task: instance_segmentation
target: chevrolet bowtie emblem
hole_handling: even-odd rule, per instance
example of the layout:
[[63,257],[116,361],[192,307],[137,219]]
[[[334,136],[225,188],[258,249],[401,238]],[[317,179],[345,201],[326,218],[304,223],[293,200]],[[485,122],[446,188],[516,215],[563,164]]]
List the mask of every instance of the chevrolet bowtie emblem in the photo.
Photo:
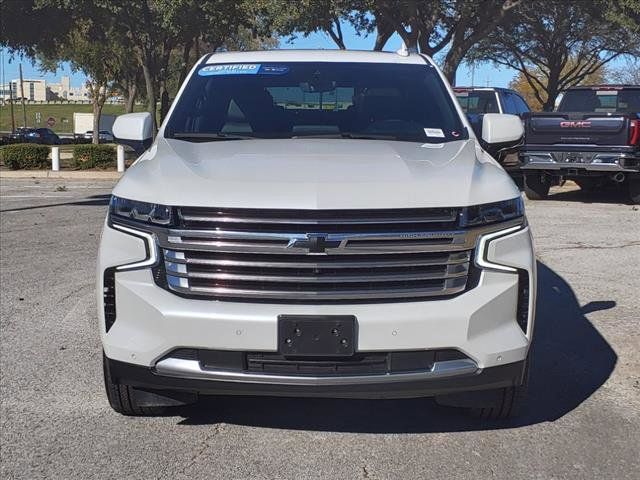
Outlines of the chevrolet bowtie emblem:
[[326,234],[307,234],[305,238],[295,238],[290,240],[286,248],[296,248],[307,249],[311,253],[324,253],[327,248],[337,248],[341,245],[341,240],[328,240]]

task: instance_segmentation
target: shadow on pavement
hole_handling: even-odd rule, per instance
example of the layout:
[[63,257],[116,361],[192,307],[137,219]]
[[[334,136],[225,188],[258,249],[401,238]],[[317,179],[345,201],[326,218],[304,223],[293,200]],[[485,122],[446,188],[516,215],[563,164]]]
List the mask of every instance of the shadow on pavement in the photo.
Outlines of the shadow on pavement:
[[605,187],[591,191],[586,191],[579,189],[557,192],[551,191],[549,197],[545,201],[560,201],[577,202],[590,204],[595,203],[605,203],[631,205],[630,199],[625,188],[619,188],[614,185],[613,186],[607,185]]
[[33,205],[0,210],[0,212],[8,212],[48,208],[62,206],[105,206],[109,205],[111,194],[101,194],[99,195],[95,195],[89,196],[83,199],[69,202],[63,202],[51,204]]
[[528,404],[522,416],[517,419],[498,423],[485,422],[474,419],[457,410],[438,406],[430,399],[388,400],[357,400],[257,397],[220,397],[204,398],[196,405],[182,409],[179,414],[185,418],[179,423],[184,425],[224,423],[282,429],[378,433],[417,433],[462,431],[518,427],[556,420],[570,412],[591,396],[608,378],[616,365],[617,354],[584,315],[595,311],[613,308],[616,304],[612,301],[593,301],[581,308],[570,286],[558,275],[542,263],[538,263],[538,308],[535,340],[532,349],[532,369]]

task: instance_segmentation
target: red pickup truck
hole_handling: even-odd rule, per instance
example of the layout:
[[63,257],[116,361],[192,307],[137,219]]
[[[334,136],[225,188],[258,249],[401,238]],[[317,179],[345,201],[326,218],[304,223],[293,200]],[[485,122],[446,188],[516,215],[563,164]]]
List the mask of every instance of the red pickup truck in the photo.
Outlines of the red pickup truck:
[[524,175],[525,194],[531,199],[544,199],[548,194],[550,186],[562,180],[570,179],[586,190],[593,190],[601,187],[604,183],[613,181],[627,190],[633,203],[640,204],[640,85],[601,85],[574,87],[565,92],[556,112],[528,113],[523,115],[525,130],[525,143],[520,152],[521,167]]

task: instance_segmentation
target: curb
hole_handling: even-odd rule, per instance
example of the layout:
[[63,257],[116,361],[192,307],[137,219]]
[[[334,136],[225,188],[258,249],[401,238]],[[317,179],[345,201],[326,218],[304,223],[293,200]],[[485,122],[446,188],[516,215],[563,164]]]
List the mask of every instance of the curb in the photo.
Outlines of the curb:
[[101,180],[118,180],[123,174],[119,172],[111,171],[61,171],[39,170],[19,170],[17,171],[0,171],[0,178],[10,178],[14,179],[25,178],[45,178],[68,179]]

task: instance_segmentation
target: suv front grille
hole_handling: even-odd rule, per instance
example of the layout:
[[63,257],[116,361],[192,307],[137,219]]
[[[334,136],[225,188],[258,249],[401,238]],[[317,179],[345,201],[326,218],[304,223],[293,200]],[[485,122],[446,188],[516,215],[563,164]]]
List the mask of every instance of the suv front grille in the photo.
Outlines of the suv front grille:
[[430,297],[445,297],[463,292],[468,287],[475,237],[467,230],[457,229],[458,209],[360,210],[344,211],[258,210],[178,208],[179,226],[158,234],[164,262],[156,272],[155,279],[166,275],[166,288],[182,295],[225,300],[317,303],[322,302],[395,301],[399,299],[422,299]]

